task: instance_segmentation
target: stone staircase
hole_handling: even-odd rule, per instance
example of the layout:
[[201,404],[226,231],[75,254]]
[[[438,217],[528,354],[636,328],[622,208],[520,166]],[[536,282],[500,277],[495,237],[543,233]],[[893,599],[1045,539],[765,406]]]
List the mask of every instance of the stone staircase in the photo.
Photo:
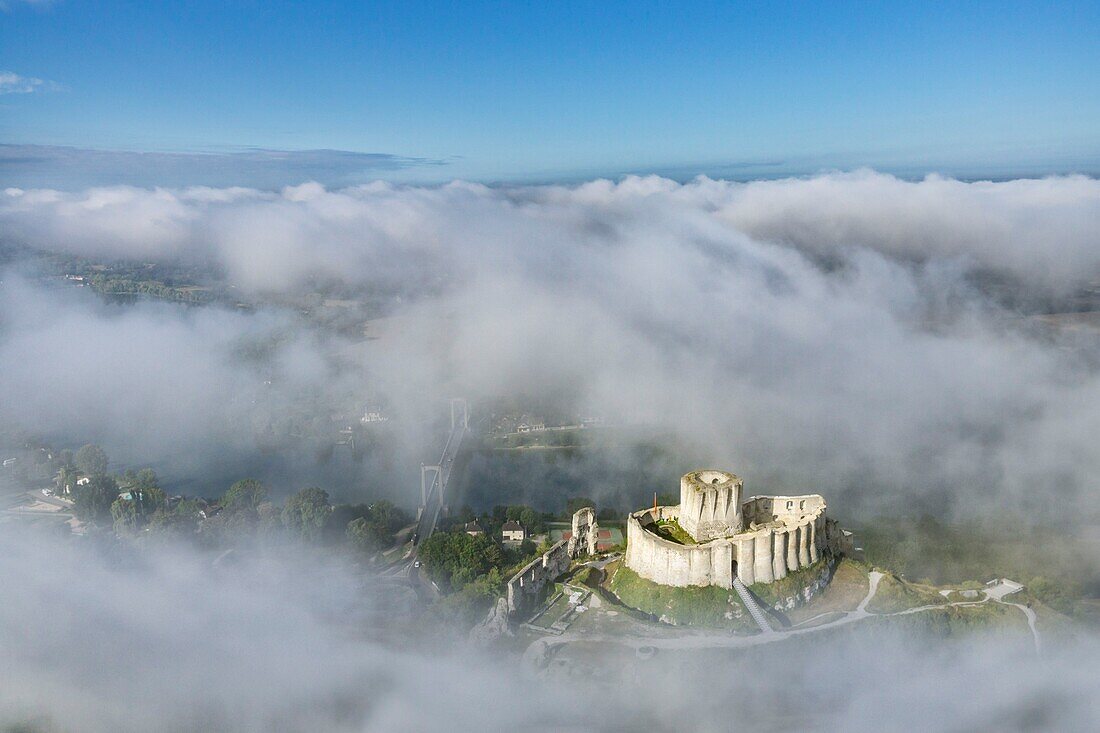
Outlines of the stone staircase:
[[764,612],[746,587],[739,578],[734,577],[733,582],[733,586],[741,600],[753,619],[764,634],[769,634],[774,633],[766,618]]

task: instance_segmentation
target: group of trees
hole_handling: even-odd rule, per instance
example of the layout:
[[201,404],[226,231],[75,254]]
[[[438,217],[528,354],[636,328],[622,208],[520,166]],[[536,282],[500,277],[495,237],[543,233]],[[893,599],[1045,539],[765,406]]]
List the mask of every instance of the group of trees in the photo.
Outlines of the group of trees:
[[878,566],[891,568],[907,579],[937,585],[959,583],[977,578],[1008,577],[1023,583],[1031,596],[1064,613],[1071,614],[1086,609],[1077,602],[1100,591],[1100,587],[1083,585],[1079,558],[1091,551],[1086,543],[1056,527],[1035,523],[1026,517],[1006,511],[992,519],[951,522],[938,515],[926,514],[915,517],[880,517],[854,526],[868,561]]
[[347,518],[345,533],[347,539],[356,550],[365,555],[383,551],[393,544],[396,533],[411,522],[409,515],[388,501],[381,500],[365,506],[349,506],[343,509],[343,518]]
[[199,516],[206,515],[199,528],[199,539],[207,545],[238,547],[253,544],[263,544],[275,538],[282,530],[281,511],[268,498],[268,490],[261,482],[251,478],[238,481],[231,485],[216,502],[209,502],[196,513],[196,526]]
[[199,527],[200,539],[209,544],[220,546],[264,545],[287,540],[299,540],[313,543],[322,539],[334,515],[334,510],[327,492],[317,487],[305,488],[290,496],[280,508],[270,499],[267,488],[259,481],[250,478],[238,481],[229,487],[217,502],[208,502],[203,512],[207,516]]
[[112,518],[111,509],[119,494],[118,484],[115,478],[106,474],[99,474],[91,477],[88,482],[73,488],[74,511],[77,517],[86,522],[98,525],[107,524]]
[[[476,517],[468,507],[463,507],[452,520],[450,531],[435,533],[420,546],[419,555],[433,580],[452,591],[460,591],[476,581],[480,591],[489,592],[495,584],[488,581],[491,573],[496,573],[503,582],[506,573],[516,569],[549,546],[548,541],[537,547],[531,537],[546,534],[548,522],[563,518],[550,513],[541,513],[526,505],[496,505],[491,512]],[[527,538],[519,545],[501,544],[503,523],[510,520],[519,522],[527,532]],[[566,500],[565,519],[571,519],[575,512],[584,507],[595,507],[596,503],[588,497],[572,497]],[[484,535],[469,535],[464,530],[464,524],[475,519]],[[618,513],[613,509],[605,509],[598,514],[599,518],[618,519]]]
[[[526,505],[500,506],[493,507],[492,512],[475,518],[484,533],[472,535],[463,530],[466,522],[474,518],[469,509],[464,508],[455,518],[449,531],[437,532],[420,545],[418,556],[423,562],[426,573],[443,589],[450,592],[433,608],[442,620],[467,626],[482,618],[493,601],[503,593],[507,578],[547,548],[548,541],[537,547],[530,537],[547,532],[546,522],[555,518],[552,514],[543,514]],[[519,521],[529,536],[519,545],[502,543],[502,525],[509,520]]]
[[112,525],[118,534],[131,534],[145,526],[157,512],[166,510],[166,496],[154,471],[148,468],[137,471],[127,470],[118,477],[107,472],[109,461],[105,452],[100,446],[89,444],[82,447],[73,455],[71,451],[63,450],[59,455],[58,486],[72,493],[75,515],[82,520],[98,526]]
[[[567,521],[571,520],[573,514],[581,508],[588,507],[598,508],[597,515],[598,520],[607,521],[611,521],[622,520],[624,515],[617,508],[607,506],[601,507],[591,498],[582,496],[568,498],[566,502],[566,511],[563,518]],[[660,498],[662,504],[678,504],[680,499],[678,497],[665,501],[670,495],[663,495]]]
[[319,488],[311,487],[300,491],[290,497],[286,502],[281,513],[283,525],[294,538],[309,542],[314,542],[319,540],[332,512],[327,492]]
[[[165,492],[161,489],[156,473],[152,469],[146,468],[136,472],[126,471],[116,485],[116,498],[110,508],[114,528],[117,533],[133,533],[145,526],[158,511],[163,512],[167,509],[167,498]],[[126,494],[119,494],[120,490]]]
[[106,453],[100,446],[92,444],[87,444],[80,448],[75,455],[74,463],[76,467],[87,476],[92,477],[106,473],[108,465],[108,459]]
[[476,521],[485,532],[496,539],[500,539],[503,524],[508,521],[516,521],[523,526],[529,536],[533,534],[543,534],[546,530],[546,521],[553,519],[553,515],[541,513],[526,505],[497,505],[487,514],[475,515],[469,507],[463,507],[454,517],[455,524],[462,525],[469,521]]
[[265,543],[287,540],[310,544],[335,545],[347,544],[356,553],[369,556],[392,546],[396,533],[410,522],[408,514],[387,501],[353,505],[347,504],[333,505],[327,492],[317,487],[305,488],[288,497],[280,509],[269,499],[266,487],[254,479],[244,479],[233,484],[216,504],[221,510],[201,524],[200,534],[217,536],[223,544],[235,544],[255,540]]
[[472,535],[460,531],[437,532],[421,544],[418,555],[424,562],[428,573],[433,580],[453,590],[460,590],[466,585],[496,569],[498,576],[507,559],[500,546],[486,534]]
[[371,504],[333,506],[327,492],[317,487],[305,488],[290,496],[280,507],[269,498],[268,489],[259,481],[249,478],[234,482],[217,501],[177,497],[169,501],[152,469],[128,471],[119,476],[108,474],[108,458],[100,446],[86,445],[76,453],[63,456],[59,478],[72,487],[75,516],[93,525],[112,528],[120,536],[141,536],[186,538],[214,547],[236,547],[292,540],[308,543],[347,544],[358,553],[369,555],[384,550],[393,544],[395,534],[410,521],[408,515],[388,501],[378,501]]

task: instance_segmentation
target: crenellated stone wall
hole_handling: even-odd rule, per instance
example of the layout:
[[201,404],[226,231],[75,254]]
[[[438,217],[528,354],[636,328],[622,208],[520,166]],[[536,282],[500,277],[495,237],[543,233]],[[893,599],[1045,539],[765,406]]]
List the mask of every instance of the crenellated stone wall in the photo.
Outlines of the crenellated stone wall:
[[538,558],[525,566],[509,579],[506,589],[506,603],[509,616],[534,610],[542,598],[542,592],[546,585],[567,571],[575,557],[596,553],[598,526],[594,510],[590,507],[585,507],[574,513],[572,520],[572,534],[569,540],[561,540]]
[[523,568],[510,579],[507,585],[507,608],[509,614],[523,613],[534,608],[541,599],[541,594],[545,585],[564,573],[569,569],[572,558],[569,552],[568,540],[561,540],[550,548],[547,552]]

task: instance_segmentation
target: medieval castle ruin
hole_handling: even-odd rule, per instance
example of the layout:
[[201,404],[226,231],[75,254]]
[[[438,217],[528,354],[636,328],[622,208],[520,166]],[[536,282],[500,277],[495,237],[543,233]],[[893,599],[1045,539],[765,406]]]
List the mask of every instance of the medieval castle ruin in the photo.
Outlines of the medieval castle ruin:
[[594,508],[584,507],[573,514],[570,538],[560,540],[542,555],[517,572],[506,584],[506,608],[509,615],[528,611],[540,601],[543,588],[568,570],[573,559],[582,556],[596,554],[598,525]]
[[628,515],[626,565],[643,578],[667,586],[718,586],[732,589],[735,576],[747,585],[772,582],[815,563],[825,554],[837,555],[847,550],[848,536],[835,521],[826,518],[826,503],[821,495],[754,497],[742,502],[743,479],[725,471],[701,470],[686,474],[681,480],[680,505],[656,506]]

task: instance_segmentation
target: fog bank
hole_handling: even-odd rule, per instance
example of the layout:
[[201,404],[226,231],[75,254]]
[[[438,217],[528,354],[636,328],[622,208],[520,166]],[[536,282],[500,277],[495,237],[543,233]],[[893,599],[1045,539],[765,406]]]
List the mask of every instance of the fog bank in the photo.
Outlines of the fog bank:
[[[368,342],[313,333],[276,307],[245,314],[142,305],[122,316],[81,301],[43,296],[36,285],[5,277],[0,353],[6,414],[46,432],[64,426],[155,454],[179,444],[200,461],[238,443],[226,427],[249,422],[249,398],[263,381],[226,355],[233,344],[278,332],[273,364],[283,376],[274,392],[313,390],[326,411],[351,406],[364,383],[409,414],[431,415],[448,395],[462,394],[477,404],[497,395],[527,394],[628,425],[654,426],[695,451],[695,458],[743,473],[753,490],[820,491],[849,511],[893,510],[904,505],[971,513],[995,504],[1053,516],[1089,511],[1100,464],[1089,437],[1100,427],[1100,387],[1091,332],[1037,331],[1012,303],[1068,298],[1100,273],[1100,181],[1079,177],[974,184],[932,177],[916,183],[866,171],[743,185],[704,179],[682,185],[657,177],[567,186],[495,188],[459,182],[431,189],[375,184],[332,191],[312,182],[275,193],[240,188],[8,190],[0,199],[5,241],[34,250],[63,250],[94,258],[164,259],[205,263],[263,303],[318,289],[352,298],[381,291],[393,296],[386,337]],[[72,370],[54,355],[67,344],[78,345]],[[426,436],[404,435],[412,456]],[[151,431],[136,416],[151,413]],[[995,276],[996,293],[981,283]]]

